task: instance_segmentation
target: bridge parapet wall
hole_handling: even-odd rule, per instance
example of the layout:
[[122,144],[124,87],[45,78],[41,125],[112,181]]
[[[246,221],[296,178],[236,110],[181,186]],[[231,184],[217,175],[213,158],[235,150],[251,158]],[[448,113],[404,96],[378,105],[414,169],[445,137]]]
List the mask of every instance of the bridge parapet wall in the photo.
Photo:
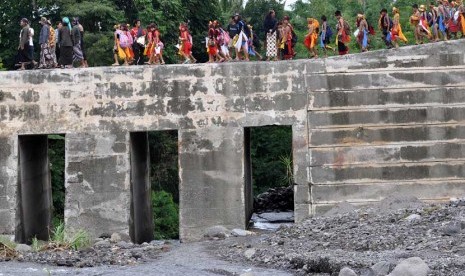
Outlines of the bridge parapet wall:
[[293,146],[296,220],[300,220],[344,200],[361,204],[382,199],[385,194],[397,191],[414,195],[426,200],[440,200],[459,193],[465,180],[462,153],[465,124],[464,42],[459,41],[403,48],[397,51],[380,51],[321,60],[301,60],[288,62],[198,65],[183,66],[99,68],[0,73],[0,233],[13,233],[21,224],[18,202],[18,136],[34,134],[66,134],[66,225],[73,229],[85,228],[94,236],[107,232],[129,232],[131,185],[130,132],[165,130],[179,130],[179,141],[181,238],[185,240],[200,239],[205,228],[215,225],[244,228],[247,210],[244,183],[244,128],[268,125],[291,125],[293,130]]

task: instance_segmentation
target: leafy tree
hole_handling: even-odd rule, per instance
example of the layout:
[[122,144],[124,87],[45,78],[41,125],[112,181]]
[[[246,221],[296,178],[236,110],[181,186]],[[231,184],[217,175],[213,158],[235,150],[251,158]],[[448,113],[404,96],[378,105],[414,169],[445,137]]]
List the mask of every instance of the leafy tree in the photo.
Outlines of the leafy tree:
[[49,157],[51,176],[52,195],[53,209],[53,220],[54,224],[64,219],[65,190],[65,184],[64,186],[65,179],[64,175],[65,163],[65,140],[64,136],[60,135],[48,135],[49,149]]
[[172,194],[175,202],[179,204],[179,185],[178,162],[178,140],[177,131],[160,131],[158,132],[149,132],[149,143],[151,166],[151,180],[152,190],[157,191],[165,191]]
[[289,184],[288,170],[289,166],[289,161],[292,160],[292,128],[289,126],[264,126],[266,127],[251,128],[251,153],[254,194],[258,194],[263,192],[272,187],[285,186]]
[[179,209],[178,204],[175,203],[171,194],[162,190],[157,192],[152,192],[152,206],[153,210],[154,230],[154,235],[155,239],[179,239]]
[[266,15],[271,9],[275,10],[277,20],[281,19],[284,15],[284,10],[285,0],[248,0],[244,9],[243,13],[243,17],[250,25],[254,26],[254,30],[259,37],[263,41],[264,37],[263,23]]

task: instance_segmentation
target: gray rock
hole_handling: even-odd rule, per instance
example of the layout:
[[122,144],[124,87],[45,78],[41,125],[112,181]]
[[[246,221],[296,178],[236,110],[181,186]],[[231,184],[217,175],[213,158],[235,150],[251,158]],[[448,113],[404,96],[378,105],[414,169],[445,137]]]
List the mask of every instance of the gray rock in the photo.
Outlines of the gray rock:
[[384,261],[382,261],[377,263],[370,268],[373,273],[374,276],[385,276],[389,274],[392,269],[392,264]]
[[243,237],[249,235],[249,231],[241,229],[234,229],[231,231],[231,235],[232,235],[236,237]]
[[345,267],[341,269],[339,273],[339,276],[357,276],[357,274],[351,269],[347,267]]
[[355,207],[351,204],[346,201],[344,201],[334,206],[333,208],[326,212],[323,216],[326,217],[334,217],[334,216],[350,214],[351,215],[356,216],[358,215]]
[[110,238],[110,242],[115,243],[117,243],[121,241],[122,239],[121,235],[118,233],[113,233]]
[[109,240],[101,240],[103,241],[99,241],[94,244],[95,247],[109,247],[111,245]]
[[204,236],[208,238],[216,238],[223,239],[227,237],[229,237],[229,233],[228,229],[223,226],[214,226],[207,229],[205,234]]
[[248,259],[249,259],[253,258],[254,254],[255,256],[256,250],[252,248],[251,249],[247,249],[244,253],[244,256]]
[[452,236],[460,233],[462,229],[462,227],[461,222],[457,221],[452,221],[445,225],[442,229],[442,233],[445,235]]
[[117,243],[117,246],[123,249],[128,249],[133,247],[133,244],[131,243],[129,243],[125,241],[121,241]]
[[30,252],[32,251],[32,247],[28,245],[24,244],[20,244],[16,245],[15,249],[17,252],[24,253]]
[[419,221],[421,220],[421,216],[417,214],[412,214],[405,218],[406,221],[411,222]]
[[404,260],[399,263],[389,275],[390,276],[427,276],[429,269],[428,265],[420,258],[418,257],[413,257]]

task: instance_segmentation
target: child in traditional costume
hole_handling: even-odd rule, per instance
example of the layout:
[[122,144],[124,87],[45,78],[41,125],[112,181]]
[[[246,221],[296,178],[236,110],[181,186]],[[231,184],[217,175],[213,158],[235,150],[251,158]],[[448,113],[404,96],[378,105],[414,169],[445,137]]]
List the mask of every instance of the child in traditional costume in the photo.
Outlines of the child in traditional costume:
[[294,39],[293,32],[294,34],[293,27],[292,25],[291,25],[289,16],[285,16],[283,19],[283,34],[282,43],[284,43],[283,58],[283,59],[290,60],[288,59],[293,59],[295,55],[293,37]]
[[419,15],[419,22],[418,26],[419,30],[419,34],[421,39],[420,43],[423,43],[423,38],[426,37],[429,39],[432,39],[433,37],[429,27],[428,21],[428,17],[425,6],[424,5],[420,5],[419,9],[418,7]]
[[186,23],[181,23],[180,26],[180,32],[179,41],[181,42],[179,54],[180,53],[184,59],[184,63],[189,63],[194,62],[195,64],[195,59],[193,59],[192,54],[192,38],[190,34]]
[[459,12],[457,7],[457,3],[455,1],[451,1],[451,6],[449,10],[450,15],[450,19],[448,25],[448,29],[450,37],[450,38],[455,37],[453,38],[458,38],[458,34],[460,26],[459,16]]
[[368,34],[369,36],[368,24],[363,14],[358,14],[356,24],[357,28],[356,35],[357,42],[361,50],[361,52],[365,52],[368,51]]
[[396,48],[400,47],[399,46],[398,40],[400,40],[404,42],[405,43],[409,42],[408,41],[402,31],[401,25],[400,22],[400,16],[398,8],[394,7],[393,8],[393,25],[391,29],[391,35],[392,41],[393,41]]
[[347,22],[344,20],[340,11],[335,11],[335,16],[337,20],[337,33],[338,31],[337,39],[336,43],[338,47],[339,55],[344,55],[349,53],[349,49],[347,45],[351,40],[350,35],[350,28]]
[[305,38],[304,40],[304,44],[308,50],[311,55],[312,55],[311,58],[318,58],[318,53],[316,49],[316,47],[318,39],[319,27],[319,23],[316,19],[312,18],[308,18],[307,20],[308,26],[308,33]]
[[165,63],[164,59],[163,58],[163,53],[164,45],[162,41],[161,40],[161,35],[159,29],[157,25],[156,24],[153,33],[153,42],[155,49],[154,47],[153,55],[153,59],[156,64],[160,64],[164,65]]
[[327,56],[327,50],[334,50],[330,45],[329,47],[331,36],[332,38],[332,31],[330,27],[327,23],[327,19],[325,15],[324,14],[321,18],[322,22],[321,26],[320,43],[321,48],[323,48],[325,56],[326,58]]

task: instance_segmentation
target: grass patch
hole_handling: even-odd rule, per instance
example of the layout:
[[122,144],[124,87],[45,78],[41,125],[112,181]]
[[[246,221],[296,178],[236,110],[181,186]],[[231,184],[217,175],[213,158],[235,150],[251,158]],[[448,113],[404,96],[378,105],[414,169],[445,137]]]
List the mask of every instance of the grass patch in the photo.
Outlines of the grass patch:
[[0,257],[3,259],[12,259],[17,257],[18,256],[18,252],[15,250],[16,244],[10,240],[10,239],[3,236],[0,236]]

